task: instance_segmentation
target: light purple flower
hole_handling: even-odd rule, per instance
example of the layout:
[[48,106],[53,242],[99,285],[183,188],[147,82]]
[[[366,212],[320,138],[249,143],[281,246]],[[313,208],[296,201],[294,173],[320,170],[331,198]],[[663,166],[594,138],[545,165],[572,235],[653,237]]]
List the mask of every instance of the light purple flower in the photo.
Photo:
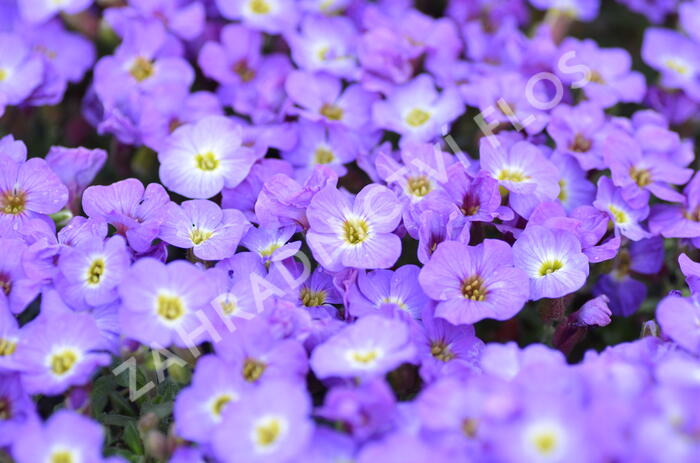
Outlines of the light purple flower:
[[195,123],[178,128],[171,136],[164,150],[159,153],[160,167],[160,177],[164,185],[173,191],[187,197],[199,199],[209,198],[221,192],[224,187],[233,188],[244,180],[256,159],[252,151],[248,148],[241,145],[242,128],[231,120],[222,116],[208,116]]
[[206,308],[213,298],[213,288],[207,282],[206,274],[191,263],[184,261],[175,261],[166,265],[152,258],[142,258],[131,267],[123,279],[119,287],[119,293],[122,299],[122,305],[119,312],[120,327],[123,335],[149,346],[160,348],[166,348],[172,344],[182,347],[191,347],[202,341],[209,333],[198,329],[202,323],[198,313]]
[[153,240],[158,236],[161,224],[165,217],[165,207],[170,201],[167,192],[159,183],[151,183],[145,188],[139,180],[131,178],[106,186],[91,186],[85,190],[82,200],[83,209],[88,217],[101,219],[113,225],[118,233],[125,236],[130,246],[137,252],[145,252],[151,245]]
[[455,241],[446,241],[438,245],[430,260],[421,270],[419,278],[420,283],[427,295],[438,302],[435,312],[435,317],[444,318],[454,325],[471,324],[486,318],[505,320],[511,318],[518,313],[528,299],[529,292],[526,274],[520,269],[513,266],[513,254],[509,245],[503,241],[488,239],[476,246],[468,246]]
[[399,133],[406,138],[421,141],[429,141],[440,135],[444,127],[449,126],[463,111],[463,105],[455,88],[447,88],[441,94],[436,90],[433,78],[426,74],[421,74],[408,83],[394,87],[388,95],[386,100],[375,103],[372,109],[372,117],[375,124],[379,127]]
[[50,0],[19,0],[18,3],[22,17],[28,22],[33,23],[39,23],[44,22],[61,12],[72,14],[78,13],[89,7],[93,2],[93,0],[69,0],[57,2]]
[[12,454],[18,463],[55,462],[89,462],[100,463],[104,461],[102,457],[102,447],[104,440],[104,431],[100,424],[76,412],[65,410],[58,410],[46,423],[34,422],[24,432],[19,434],[12,448]]
[[663,333],[694,354],[700,353],[700,306],[695,298],[684,298],[680,296],[672,295],[661,300],[656,310],[656,316]]
[[624,236],[634,241],[645,238],[651,235],[640,226],[639,222],[647,217],[649,213],[649,206],[645,203],[640,207],[633,207],[623,198],[622,189],[618,188],[614,186],[612,180],[605,176],[601,176],[598,182],[598,191],[593,206],[602,211],[608,213],[614,225],[616,230]]
[[581,252],[581,244],[574,234],[564,230],[552,229],[536,225],[527,228],[519,237],[513,246],[513,259],[515,266],[525,271],[530,279],[530,299],[535,300],[543,298],[558,298],[576,291],[584,285],[589,272],[588,258]]
[[411,340],[408,326],[403,322],[376,315],[369,315],[361,318],[353,324],[348,326],[317,347],[313,352],[310,359],[310,365],[316,376],[322,379],[333,377],[355,377],[366,378],[385,374],[405,362],[413,362],[417,350]]
[[275,381],[260,385],[240,400],[229,405],[223,413],[223,421],[213,435],[213,447],[216,454],[222,462],[274,462],[289,461],[304,450],[313,432],[313,423],[310,417],[311,401],[305,389],[298,382]]
[[348,195],[331,186],[327,186],[313,197],[307,211],[310,228],[307,234],[307,240],[316,259],[328,270],[336,271],[344,267],[367,268],[388,268],[395,263],[401,252],[401,243],[399,237],[393,233],[401,219],[401,205],[393,192],[382,186],[374,184],[364,188],[353,201]]
[[171,245],[186,249],[192,249],[195,256],[204,260],[219,260],[227,258],[233,255],[242,237],[248,229],[250,225],[241,212],[235,209],[221,209],[216,203],[206,200],[184,201],[180,206],[173,202],[167,206],[166,217],[161,227],[160,238]]

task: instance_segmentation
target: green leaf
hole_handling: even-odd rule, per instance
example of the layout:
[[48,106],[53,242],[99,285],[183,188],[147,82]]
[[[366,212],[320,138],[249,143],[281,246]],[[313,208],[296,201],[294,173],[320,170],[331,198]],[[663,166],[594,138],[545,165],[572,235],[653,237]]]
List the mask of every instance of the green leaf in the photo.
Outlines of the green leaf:
[[127,425],[125,429],[123,439],[126,444],[132,452],[138,455],[144,455],[144,450],[143,445],[140,434],[136,426],[134,421],[130,421]]

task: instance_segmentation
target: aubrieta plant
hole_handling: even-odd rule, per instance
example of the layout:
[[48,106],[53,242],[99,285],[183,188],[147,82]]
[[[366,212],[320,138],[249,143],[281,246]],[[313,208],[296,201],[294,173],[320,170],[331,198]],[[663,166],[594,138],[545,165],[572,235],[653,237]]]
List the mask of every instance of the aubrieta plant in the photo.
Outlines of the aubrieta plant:
[[700,176],[693,146],[700,133],[700,0],[0,0],[0,462],[18,463],[700,463]]

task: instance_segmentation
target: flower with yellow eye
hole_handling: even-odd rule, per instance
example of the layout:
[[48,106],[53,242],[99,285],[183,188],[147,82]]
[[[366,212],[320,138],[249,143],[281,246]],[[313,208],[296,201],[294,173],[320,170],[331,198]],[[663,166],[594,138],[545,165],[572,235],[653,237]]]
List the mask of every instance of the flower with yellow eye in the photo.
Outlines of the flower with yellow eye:
[[401,252],[401,242],[398,236],[393,233],[400,221],[403,207],[393,192],[383,186],[374,184],[364,188],[353,201],[348,195],[331,186],[326,187],[315,195],[307,211],[310,228],[307,234],[307,239],[315,258],[328,270],[337,271],[344,267],[367,268],[388,268],[395,263]]

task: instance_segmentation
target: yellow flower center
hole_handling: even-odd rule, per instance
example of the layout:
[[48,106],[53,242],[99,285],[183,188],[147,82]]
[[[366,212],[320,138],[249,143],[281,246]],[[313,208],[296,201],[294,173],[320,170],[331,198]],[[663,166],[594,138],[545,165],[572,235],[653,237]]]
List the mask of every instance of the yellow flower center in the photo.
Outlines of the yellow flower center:
[[314,160],[316,164],[328,164],[332,162],[335,158],[335,157],[332,151],[326,148],[318,147],[314,154]]
[[243,59],[238,61],[234,64],[232,69],[234,73],[235,73],[240,77],[243,82],[249,82],[253,80],[256,74],[254,69],[250,68],[246,60]]
[[275,242],[271,244],[266,248],[259,250],[259,254],[263,257],[270,257],[274,252],[275,251],[281,247],[280,243]]
[[8,399],[4,397],[0,397],[0,422],[3,421],[8,420],[12,418],[12,408],[11,403]]
[[200,229],[195,229],[190,232],[190,238],[192,242],[195,246],[199,245],[208,240],[214,234],[209,231],[204,231]]
[[556,448],[557,444],[556,436],[550,432],[545,433],[541,433],[535,436],[534,439],[535,448],[536,448],[538,452],[544,455],[548,455],[552,453]]
[[230,315],[234,313],[236,310],[236,304],[235,302],[230,300],[226,300],[221,302],[221,306],[222,310],[226,315]]
[[50,366],[51,370],[54,374],[58,376],[62,376],[66,374],[73,368],[77,361],[78,357],[76,353],[72,350],[66,350],[52,355],[50,361]]
[[455,354],[451,351],[448,344],[441,340],[431,342],[431,353],[433,357],[443,362],[447,362],[455,358]]
[[462,204],[460,210],[464,216],[472,216],[478,213],[480,209],[480,200],[478,196],[471,194],[467,194],[463,197]]
[[464,298],[469,299],[475,301],[484,301],[488,292],[484,286],[484,282],[482,278],[477,275],[468,278],[463,281],[461,289],[461,292]]
[[323,305],[325,303],[326,295],[326,291],[314,291],[307,287],[308,288],[302,288],[300,295],[301,301],[305,307],[315,307]]
[[419,175],[421,176],[409,177],[407,180],[407,184],[409,192],[413,195],[417,197],[423,197],[426,195],[432,190],[432,186],[430,181],[425,175]]
[[320,110],[320,114],[331,120],[337,121],[342,119],[344,114],[343,109],[338,106],[326,103],[322,106]]
[[593,70],[590,75],[590,82],[591,82],[599,84],[605,84],[605,81],[603,77],[598,71],[594,70]]
[[343,236],[346,243],[353,245],[357,245],[363,243],[368,238],[369,232],[369,227],[366,221],[359,219],[352,219],[350,220],[346,220],[343,225]]
[[531,177],[522,172],[517,170],[503,169],[498,174],[497,179],[502,181],[519,182],[523,182],[530,179]]
[[4,338],[0,338],[0,357],[9,356],[13,354],[16,350],[17,342],[13,340]]
[[644,187],[652,183],[651,172],[647,169],[638,169],[633,166],[630,169],[629,173],[632,178],[639,187]]
[[430,118],[430,113],[418,108],[413,108],[406,116],[406,122],[409,126],[414,127],[419,127],[426,123]]
[[625,212],[613,205],[609,205],[608,208],[613,217],[614,222],[617,224],[625,224],[628,220],[628,216]]
[[105,271],[105,263],[102,258],[98,258],[93,261],[88,270],[86,279],[89,285],[94,285],[99,284]]
[[678,59],[670,58],[665,61],[665,66],[670,69],[683,76],[687,76],[691,71],[690,67]]
[[563,262],[558,259],[545,260],[547,261],[542,262],[538,271],[539,276],[545,276],[553,273],[563,268]]
[[[700,207],[696,208],[692,211],[685,210],[683,213],[683,217],[688,220],[696,222],[700,222]],[[0,286],[2,284],[1,280],[0,282]]]
[[592,142],[581,134],[577,134],[569,148],[572,151],[580,153],[584,153],[589,151],[592,146]]
[[360,364],[367,365],[374,362],[379,357],[378,352],[374,349],[363,351],[354,351],[352,354],[352,358],[355,362]]
[[568,197],[568,194],[566,188],[567,184],[565,180],[564,179],[560,179],[558,183],[559,183],[560,191],[558,195],[558,199],[562,202],[566,201]]
[[225,394],[220,396],[213,402],[212,406],[212,410],[213,414],[217,417],[221,416],[222,413],[225,407],[233,398],[229,395]]
[[478,428],[478,420],[471,418],[467,418],[462,421],[462,431],[464,435],[470,438],[475,438]]
[[0,210],[5,214],[14,215],[18,215],[25,211],[26,205],[26,194],[21,191],[13,191],[5,191],[0,199]]
[[254,382],[260,379],[267,367],[266,364],[253,358],[247,358],[244,363],[243,370],[243,376],[246,381],[250,382]]
[[6,79],[8,74],[6,70],[2,69],[0,69],[0,82],[2,82]]
[[51,463],[74,463],[74,461],[73,457],[71,453],[67,451],[57,451],[59,452],[54,452],[51,457]]
[[159,295],[157,299],[157,312],[160,317],[170,322],[175,321],[182,317],[186,313],[181,300],[178,296]]
[[250,5],[250,9],[253,13],[257,14],[262,15],[270,13],[271,9],[269,3],[264,0],[251,0],[249,4]]
[[152,76],[154,72],[153,62],[147,59],[142,57],[138,57],[134,62],[131,67],[129,72],[138,82],[142,82]]
[[279,437],[282,431],[282,427],[280,421],[276,419],[270,419],[256,427],[256,439],[258,446],[267,447],[274,444]]
[[202,170],[207,172],[215,170],[219,166],[219,162],[213,152],[207,152],[203,154],[197,154],[195,157],[196,164],[198,169]]

